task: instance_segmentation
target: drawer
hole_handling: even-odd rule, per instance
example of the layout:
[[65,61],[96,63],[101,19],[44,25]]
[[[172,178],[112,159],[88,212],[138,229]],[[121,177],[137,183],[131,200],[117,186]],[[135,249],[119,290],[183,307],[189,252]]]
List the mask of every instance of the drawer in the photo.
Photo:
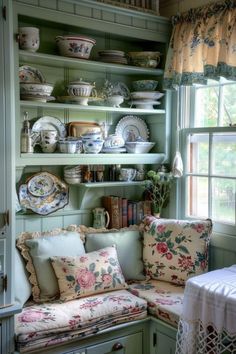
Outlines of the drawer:
[[123,354],[142,354],[143,341],[142,338],[142,332],[137,333],[133,334],[127,336],[118,338],[93,346],[87,348],[86,354],[108,354],[112,353]]

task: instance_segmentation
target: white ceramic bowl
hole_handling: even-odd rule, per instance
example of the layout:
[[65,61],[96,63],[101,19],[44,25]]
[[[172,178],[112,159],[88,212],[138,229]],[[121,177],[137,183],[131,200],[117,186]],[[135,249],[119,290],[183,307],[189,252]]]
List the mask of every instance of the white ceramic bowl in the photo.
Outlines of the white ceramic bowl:
[[132,153],[137,154],[147,153],[154,147],[155,143],[156,142],[141,142],[138,141],[134,142],[126,142],[125,145],[126,148],[128,153]]
[[86,140],[82,139],[83,143],[83,148],[85,153],[89,153],[97,154],[101,151],[103,146],[104,140]]
[[102,140],[102,135],[101,131],[99,132],[89,132],[85,134],[81,135],[82,140],[94,140],[92,141],[97,140]]
[[140,100],[141,99],[156,100],[164,96],[164,93],[163,93],[156,91],[134,91],[136,92],[131,92],[131,98],[134,99]]
[[125,142],[122,136],[114,134],[111,134],[105,139],[104,144],[104,148],[119,148],[123,147]]
[[109,106],[115,107],[119,108],[120,106],[120,104],[122,104],[124,100],[123,96],[119,95],[114,95],[107,97],[106,101]]
[[73,35],[69,36],[71,35],[65,36],[57,36],[55,40],[57,45],[59,49],[60,55],[68,57],[73,57],[85,59],[89,59],[91,50],[92,48],[96,43],[97,42],[93,39],[85,36]]
[[53,86],[52,84],[44,83],[36,83],[24,82],[20,82],[20,94],[22,95],[26,95],[45,96],[50,96],[53,90]]
[[69,184],[78,184],[82,182],[82,177],[68,177],[64,176],[64,180]]
[[154,91],[156,88],[158,84],[158,81],[154,80],[150,80],[146,79],[148,80],[141,80],[133,81],[132,84],[134,90],[137,91]]

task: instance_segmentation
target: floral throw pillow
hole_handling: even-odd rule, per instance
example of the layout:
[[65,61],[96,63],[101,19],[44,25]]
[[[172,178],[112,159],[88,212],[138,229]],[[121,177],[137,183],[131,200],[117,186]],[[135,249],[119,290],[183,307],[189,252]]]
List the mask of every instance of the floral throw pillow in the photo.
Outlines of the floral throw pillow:
[[60,298],[62,301],[66,301],[90,295],[119,289],[123,289],[127,287],[117,256],[116,246],[111,246],[92,252],[83,255],[78,257],[51,257],[51,262],[57,278],[60,292]]
[[146,217],[144,221],[144,243],[143,254],[144,266],[146,275],[153,279],[157,279],[183,285],[188,278],[192,276],[198,275],[208,270],[208,244],[212,228],[212,224],[211,220],[199,221],[178,220],[164,219],[157,219],[153,217]]

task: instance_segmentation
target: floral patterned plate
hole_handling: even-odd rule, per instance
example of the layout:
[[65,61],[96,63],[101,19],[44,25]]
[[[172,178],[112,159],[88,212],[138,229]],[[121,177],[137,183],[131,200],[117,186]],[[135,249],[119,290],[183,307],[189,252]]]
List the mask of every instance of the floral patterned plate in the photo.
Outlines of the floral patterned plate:
[[19,68],[19,81],[22,82],[41,83],[45,83],[46,81],[43,75],[39,70],[35,68],[30,66],[25,65],[20,67]]
[[40,197],[45,197],[51,194],[54,190],[55,189],[54,182],[53,178],[51,178],[50,174],[46,172],[44,172],[35,175],[29,179],[27,186],[28,186],[28,190],[33,196]]
[[142,141],[148,141],[149,133],[147,126],[145,122],[145,121],[138,117],[136,116],[130,115],[122,118],[118,123],[115,130],[115,134],[118,135],[122,136],[125,142],[136,141],[142,139]]
[[[40,215],[47,215],[56,211],[62,208],[69,203],[69,195],[68,188],[67,184],[63,182],[60,178],[49,173],[46,174],[53,180],[54,188],[53,192],[47,195],[43,196],[36,196],[31,193],[28,188],[28,183],[21,184],[19,188],[19,201],[22,208],[30,210]],[[33,184],[30,188],[37,194],[41,194],[39,191],[35,191],[37,188],[34,189]],[[48,193],[50,188],[48,187]],[[40,174],[35,175],[39,176]],[[32,178],[35,176],[31,177]]]
[[39,132],[43,130],[57,130],[58,132],[59,137],[62,138],[66,137],[66,129],[65,124],[64,124],[57,118],[50,116],[44,116],[40,118],[33,124],[32,129],[33,132]]

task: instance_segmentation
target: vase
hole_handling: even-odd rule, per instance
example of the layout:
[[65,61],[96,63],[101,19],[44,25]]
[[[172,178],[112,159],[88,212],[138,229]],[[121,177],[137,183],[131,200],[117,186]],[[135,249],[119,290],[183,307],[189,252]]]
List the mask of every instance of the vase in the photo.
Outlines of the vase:
[[152,207],[152,215],[157,218],[159,219],[161,216],[160,217],[161,213],[160,207],[158,207],[154,205]]
[[160,213],[153,213],[153,215],[155,218],[160,219]]

